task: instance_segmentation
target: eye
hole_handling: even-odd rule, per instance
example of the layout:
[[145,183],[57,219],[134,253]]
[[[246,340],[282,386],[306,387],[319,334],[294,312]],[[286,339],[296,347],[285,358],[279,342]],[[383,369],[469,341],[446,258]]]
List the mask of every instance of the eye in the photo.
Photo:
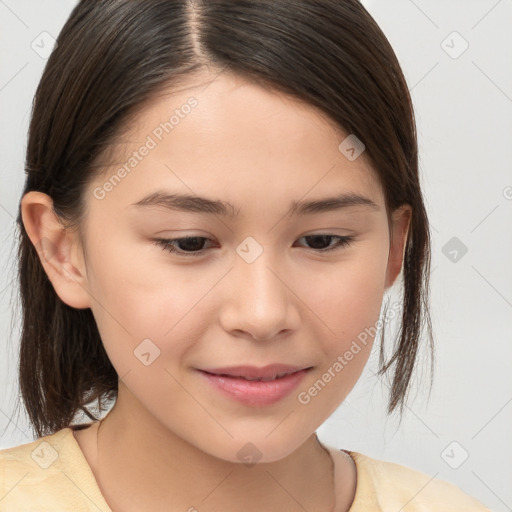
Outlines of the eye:
[[[326,252],[342,248],[350,245],[354,238],[354,236],[342,236],[330,234],[318,234],[314,235],[308,235],[301,238],[308,240],[308,243],[314,242],[311,244],[313,245],[312,249],[318,252]],[[337,244],[331,245],[329,242],[333,240],[337,240]],[[327,245],[327,248],[318,248],[319,244],[320,246]]]
[[[173,239],[154,239],[153,242],[164,250],[182,256],[201,256],[204,252],[204,246],[205,242],[214,242],[210,239],[205,237],[184,237]],[[309,243],[313,242],[313,247],[309,248],[320,253],[336,250],[350,245],[354,238],[353,236],[342,236],[330,234],[320,234],[316,235],[308,235],[300,238],[299,240],[306,239]],[[338,241],[333,246],[330,242],[333,240]],[[319,246],[326,246],[326,248],[319,248]]]
[[[164,250],[184,256],[200,256],[203,252],[204,241],[212,241],[211,239],[203,237],[181,237],[183,238],[169,239],[154,239],[153,242]],[[181,245],[182,247],[176,250],[176,245]]]

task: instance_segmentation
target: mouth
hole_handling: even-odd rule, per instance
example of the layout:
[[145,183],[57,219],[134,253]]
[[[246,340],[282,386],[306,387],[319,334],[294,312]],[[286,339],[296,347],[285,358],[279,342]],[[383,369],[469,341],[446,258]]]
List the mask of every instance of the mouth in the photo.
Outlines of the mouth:
[[256,407],[271,405],[285,398],[296,388],[305,376],[313,367],[271,365],[265,368],[247,367],[236,367],[216,369],[198,370],[216,391],[220,391],[223,395],[249,406]]

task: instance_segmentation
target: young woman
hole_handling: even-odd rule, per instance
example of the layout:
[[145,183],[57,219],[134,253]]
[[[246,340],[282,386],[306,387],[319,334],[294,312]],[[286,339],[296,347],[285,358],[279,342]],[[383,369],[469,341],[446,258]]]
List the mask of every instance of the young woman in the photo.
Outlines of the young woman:
[[[482,511],[488,509],[456,487],[412,469],[320,443],[315,432],[348,395],[364,369],[377,331],[384,333],[383,297],[400,275],[403,282],[401,325],[390,361],[382,361],[381,374],[394,370],[388,412],[402,411],[423,329],[432,341],[428,310],[429,230],[419,182],[414,115],[407,87],[394,53],[380,29],[358,1],[273,1],[82,0],[75,8],[59,36],[36,93],[27,149],[26,178],[18,219],[20,231],[19,274],[24,315],[20,359],[21,395],[38,440],[0,452],[0,510],[200,511]],[[110,401],[114,405],[101,421],[90,411],[97,402],[100,414]],[[76,425],[78,412],[86,413],[93,422]]]

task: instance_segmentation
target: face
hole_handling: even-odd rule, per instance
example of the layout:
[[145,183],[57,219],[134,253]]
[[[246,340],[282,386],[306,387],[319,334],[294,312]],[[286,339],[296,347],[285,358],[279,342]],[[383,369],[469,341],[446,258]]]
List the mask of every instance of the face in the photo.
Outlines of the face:
[[[135,119],[115,150],[115,160],[86,190],[83,257],[75,260],[80,287],[68,295],[55,277],[54,285],[61,298],[74,307],[91,307],[107,353],[120,378],[120,397],[139,403],[150,420],[214,457],[239,463],[241,446],[259,450],[262,462],[280,459],[295,450],[333,413],[354,386],[369,356],[373,338],[360,335],[377,323],[385,289],[392,284],[400,268],[407,227],[406,215],[394,215],[392,246],[382,190],[364,153],[351,160],[338,147],[348,135],[312,106],[223,73],[205,88],[205,78],[190,80],[189,87],[152,101]],[[309,369],[289,384],[241,383],[244,387],[227,394],[216,386],[230,378],[208,378],[199,370],[245,365],[261,368],[274,362]],[[193,200],[172,203],[165,195],[186,195],[224,203],[224,210],[210,205],[203,212]],[[345,201],[336,208],[291,205],[345,196]],[[161,201],[151,201],[146,198],[158,193]],[[278,400],[276,389],[287,389]]]

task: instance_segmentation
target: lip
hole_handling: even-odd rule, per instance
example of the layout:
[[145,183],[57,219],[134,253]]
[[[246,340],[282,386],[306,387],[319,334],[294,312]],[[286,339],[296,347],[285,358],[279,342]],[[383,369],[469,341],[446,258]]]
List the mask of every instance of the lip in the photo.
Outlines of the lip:
[[[209,370],[198,370],[199,374],[203,376],[214,388],[230,398],[252,407],[261,407],[271,405],[280,401],[290,394],[300,383],[311,368],[293,367],[289,365],[270,365],[263,368],[244,366],[240,367],[220,368]],[[286,371],[287,375],[266,381],[247,380],[239,375],[251,378],[267,378]]]

